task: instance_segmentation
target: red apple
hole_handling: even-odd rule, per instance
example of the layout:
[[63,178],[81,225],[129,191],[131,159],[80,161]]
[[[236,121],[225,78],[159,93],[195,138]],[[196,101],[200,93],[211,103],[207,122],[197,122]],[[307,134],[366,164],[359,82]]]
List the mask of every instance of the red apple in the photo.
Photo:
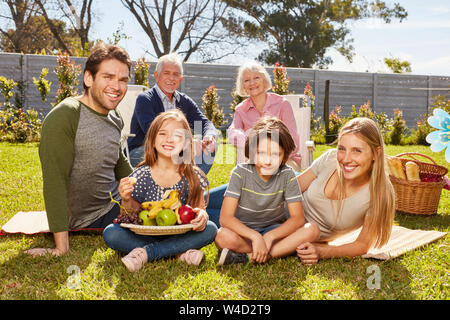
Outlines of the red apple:
[[188,205],[183,205],[178,209],[178,213],[180,217],[182,224],[188,224],[190,223],[192,219],[194,219],[196,215],[192,208]]

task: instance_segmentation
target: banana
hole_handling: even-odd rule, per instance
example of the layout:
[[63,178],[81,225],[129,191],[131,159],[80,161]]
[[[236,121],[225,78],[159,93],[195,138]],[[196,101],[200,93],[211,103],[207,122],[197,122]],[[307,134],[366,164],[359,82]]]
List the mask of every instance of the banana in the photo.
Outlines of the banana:
[[178,211],[179,207],[178,206],[175,210],[175,212],[177,219],[177,224],[182,224],[182,222],[179,215]]
[[175,190],[166,190],[164,194],[163,193],[162,198],[163,200],[168,198],[172,193],[173,192],[178,192]]
[[167,190],[162,197],[163,200],[156,201],[149,201],[141,203],[142,210],[148,210],[149,212],[148,216],[151,219],[155,218],[158,212],[163,209],[169,209],[174,210],[180,207],[181,204],[178,198],[178,194],[179,194],[177,190]]
[[162,207],[159,205],[154,206],[150,211],[149,210],[148,217],[151,219],[157,218],[156,217],[158,213],[158,212],[162,210]]
[[172,204],[169,208],[169,209],[173,210],[178,209],[182,205],[180,201],[178,200],[180,199],[176,199],[176,202]]
[[165,208],[171,208],[178,200],[178,192],[176,190],[172,190],[170,193],[169,198],[164,201],[163,206]]
[[154,206],[159,204],[163,202],[161,200],[159,201],[149,201],[141,203],[141,205],[142,209],[149,210]]

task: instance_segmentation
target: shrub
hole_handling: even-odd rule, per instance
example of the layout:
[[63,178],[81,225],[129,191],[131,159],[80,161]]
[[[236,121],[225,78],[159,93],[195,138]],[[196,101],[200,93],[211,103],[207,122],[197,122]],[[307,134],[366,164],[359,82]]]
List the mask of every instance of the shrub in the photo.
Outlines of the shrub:
[[33,78],[33,82],[37,89],[40,93],[42,102],[46,102],[48,94],[50,93],[50,89],[52,82],[50,82],[46,79],[45,78],[48,74],[48,70],[47,68],[43,68],[39,77],[37,80],[34,76]]
[[443,95],[432,96],[432,101],[429,112],[422,114],[420,118],[416,121],[417,127],[411,131],[410,144],[424,145],[428,146],[430,144],[426,140],[426,136],[434,130],[428,123],[427,118],[432,115],[434,109],[439,108],[450,114],[450,100],[446,99],[447,98]]
[[355,105],[352,105],[352,111],[349,117],[349,119],[352,119],[358,117],[365,117],[374,120],[375,116],[375,112],[371,109],[370,105],[370,101],[367,101],[367,102],[359,107],[358,111],[356,111],[356,109]]
[[25,107],[26,93],[26,82],[22,80],[18,80],[20,81],[17,81],[17,89],[14,96],[14,102],[15,108],[23,108]]
[[235,89],[233,89],[233,91],[229,94],[231,95],[233,99],[231,103],[230,101],[230,108],[232,112],[232,116],[234,115],[235,109],[240,103],[246,99],[246,97],[243,97],[239,95],[235,92]]
[[329,129],[326,135],[326,143],[331,143],[335,142],[338,136],[340,128],[347,122],[346,118],[341,116],[342,111],[342,107],[340,106],[336,106],[334,111],[331,111],[329,117]]
[[435,95],[437,96],[433,96],[432,99],[431,110],[435,110],[433,109],[438,108],[442,109],[448,113],[450,113],[450,100],[445,98],[447,97],[444,95]]
[[376,112],[374,121],[375,120],[379,128],[384,141],[386,144],[389,140],[389,133],[390,129],[392,126],[392,119],[389,119],[386,113],[382,112],[378,114]]
[[310,139],[316,144],[325,144],[326,142],[326,133],[324,124],[320,122],[321,118],[319,116],[317,120],[317,124],[314,128],[310,133]]
[[289,90],[289,86],[290,80],[287,76],[287,72],[286,69],[277,62],[274,69],[273,70],[274,82],[274,86],[272,87],[272,91],[280,95],[285,95],[292,94],[295,92],[290,92]]
[[13,97],[14,93],[13,89],[17,86],[17,82],[16,82],[12,79],[9,80],[4,77],[5,76],[0,76],[0,89],[3,96],[5,100],[5,105],[9,103],[9,100]]
[[[318,117],[316,120],[314,116],[315,110],[315,96],[312,91],[312,87],[308,81],[303,92],[310,100],[311,115],[311,119],[310,123],[311,133],[320,128],[320,123],[321,117]],[[307,99],[303,99],[302,102],[302,107],[307,107]]]
[[[17,103],[15,106],[9,102],[14,95],[13,88],[18,85],[15,81],[6,79],[5,77],[0,77],[1,92],[5,99],[4,107],[0,111],[0,141],[17,142],[28,142],[39,141],[40,137],[40,132],[42,124],[37,111],[31,109],[24,112],[22,107],[17,108]],[[21,106],[21,102],[16,99],[15,101]]]
[[78,86],[79,82],[78,78],[81,73],[81,66],[75,64],[70,61],[70,57],[67,53],[63,54],[59,53],[57,60],[57,65],[54,70],[56,74],[59,81],[59,86],[53,107],[68,97],[77,95],[77,90],[76,86]]
[[143,58],[137,60],[136,63],[134,70],[135,70],[135,79],[134,83],[137,85],[142,85],[148,87],[150,87],[148,79],[149,77],[149,73],[150,63],[145,62],[145,57],[141,57]]
[[379,128],[382,135],[384,141],[386,142],[390,139],[388,134],[392,124],[392,122],[384,112],[378,114],[374,111],[372,109],[370,105],[370,101],[367,101],[365,104],[361,105],[357,112],[354,104],[352,107],[352,111],[348,119],[352,119],[358,117],[366,117],[371,119],[375,121]]
[[426,136],[433,131],[433,130],[429,124],[428,126],[427,120],[428,116],[425,112],[421,117],[421,118],[417,120],[416,125],[417,123],[417,128],[411,130],[410,142],[411,144],[420,145],[429,145],[429,144],[426,140]]
[[[311,115],[310,124],[310,138],[314,143],[318,144],[322,144],[326,143],[325,138],[326,134],[324,125],[321,120],[322,120],[320,116],[315,119],[315,95],[313,94],[312,87],[308,81],[303,93],[310,98]],[[302,107],[307,107],[307,100],[303,98],[302,103]]]
[[40,140],[40,132],[42,125],[42,123],[38,116],[38,112],[34,110],[28,110],[24,111],[20,108],[16,114],[15,120],[12,124],[12,128],[14,133],[14,142],[34,142]]
[[398,145],[402,144],[402,140],[404,140],[404,136],[407,132],[407,128],[405,120],[403,118],[403,112],[397,108],[394,111],[394,118],[392,124],[392,128],[390,132],[389,133],[389,143],[394,145]]
[[205,111],[206,117],[213,123],[215,127],[220,127],[228,122],[225,118],[223,111],[223,108],[220,108],[218,102],[219,98],[217,94],[217,90],[213,84],[206,89],[206,91],[202,98],[203,103],[202,106]]
[[29,110],[23,111],[22,108],[16,109],[10,107],[0,110],[0,141],[17,142],[34,142],[40,140],[40,132],[42,124],[37,111],[33,110]]
[[[310,98],[311,106],[311,111],[313,114],[313,111],[315,107],[315,95],[313,94],[312,87],[308,81],[304,89],[304,95],[308,96]],[[307,107],[307,101],[305,100],[303,100],[303,107]]]

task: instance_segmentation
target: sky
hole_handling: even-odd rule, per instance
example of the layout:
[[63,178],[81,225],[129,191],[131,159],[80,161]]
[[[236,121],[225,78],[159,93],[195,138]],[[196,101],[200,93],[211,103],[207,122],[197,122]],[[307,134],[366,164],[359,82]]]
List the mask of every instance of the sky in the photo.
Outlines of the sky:
[[[334,49],[327,50],[327,55],[333,59],[333,64],[328,66],[328,70],[345,71],[390,73],[384,62],[384,58],[397,58],[411,62],[412,74],[427,75],[450,76],[450,0],[385,0],[391,4],[396,2],[403,6],[408,13],[408,17],[401,23],[395,20],[388,24],[379,19],[366,19],[349,24],[355,53],[352,63],[349,62]],[[107,9],[100,10],[99,19],[94,25],[90,35],[91,39],[103,39],[112,38],[113,32],[120,28],[122,32],[128,35],[131,39],[122,40],[119,44],[128,51],[132,59],[136,60],[144,56],[151,62],[157,59],[146,53],[151,47],[150,41],[128,9],[124,8],[119,0],[108,1]],[[235,56],[215,63],[220,63],[238,65],[249,59],[249,53],[244,56]],[[255,57],[260,52],[255,49]]]

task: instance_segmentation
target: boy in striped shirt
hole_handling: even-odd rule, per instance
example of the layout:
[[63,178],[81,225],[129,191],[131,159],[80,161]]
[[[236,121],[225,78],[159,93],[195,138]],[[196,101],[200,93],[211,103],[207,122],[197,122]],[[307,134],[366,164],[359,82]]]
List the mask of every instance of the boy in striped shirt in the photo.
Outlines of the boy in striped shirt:
[[[286,126],[280,119],[272,118],[262,118],[252,129],[246,140],[245,147],[245,154],[249,161],[239,164],[232,170],[229,184],[225,193],[220,215],[220,221],[221,227],[218,232],[215,241],[218,246],[223,249],[219,259],[219,265],[235,263],[246,263],[251,260],[258,263],[266,262],[270,257],[282,257],[294,253],[298,243],[298,238],[294,243],[289,237],[293,232],[303,227],[308,227],[305,223],[302,205],[303,198],[293,169],[285,164],[296,146]],[[317,240],[318,236],[311,227],[311,232],[305,232],[305,242]]]

